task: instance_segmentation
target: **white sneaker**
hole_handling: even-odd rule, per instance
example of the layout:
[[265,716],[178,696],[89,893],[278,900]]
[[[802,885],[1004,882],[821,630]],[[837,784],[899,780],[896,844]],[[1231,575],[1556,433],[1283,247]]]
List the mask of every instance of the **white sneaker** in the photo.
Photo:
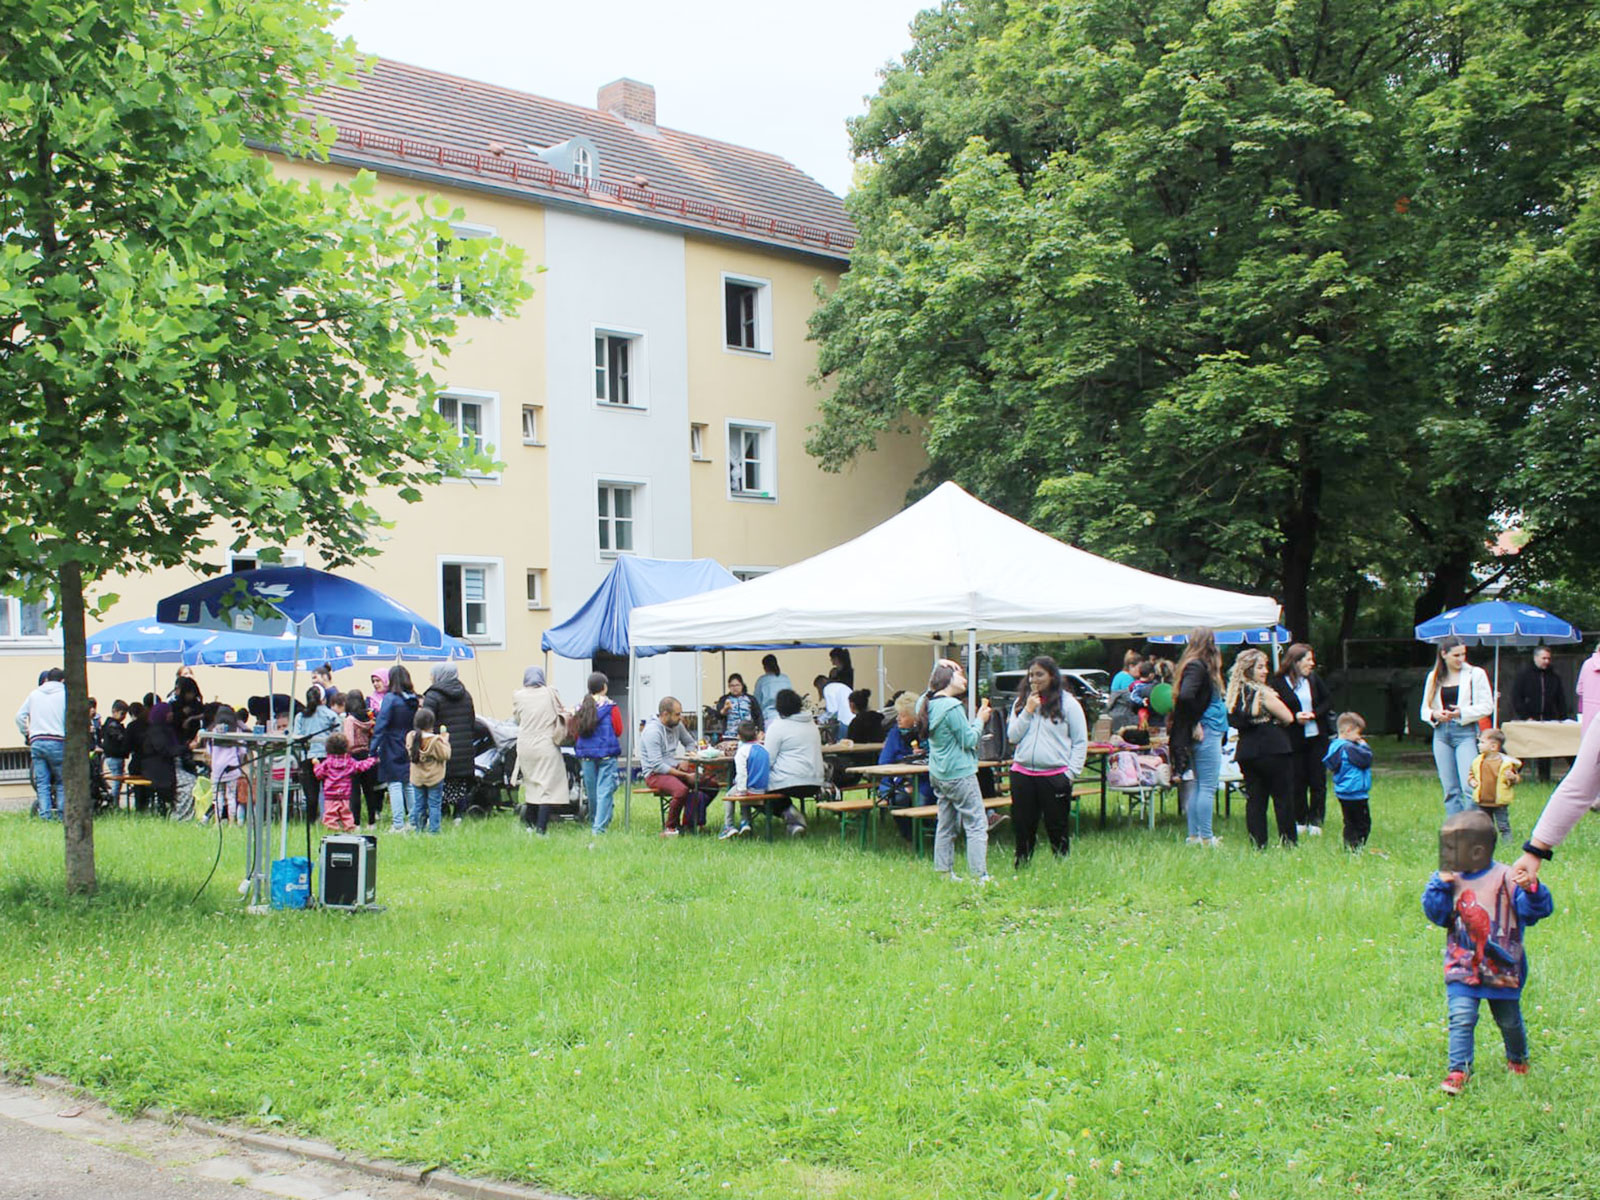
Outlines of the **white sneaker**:
[[1210,848],[1219,848],[1222,842],[1222,838],[1218,836],[1214,836],[1207,840],[1203,839]]
[[1206,839],[1196,835],[1191,835],[1186,838],[1186,845],[1199,845],[1204,843]]
[[1308,828],[1305,824],[1296,824],[1296,830],[1297,836],[1306,836]]
[[956,883],[962,882],[962,877],[958,875],[953,871],[945,872],[945,877],[949,882]]
[[1307,825],[1303,831],[1304,835],[1315,837],[1322,836],[1323,832],[1322,827],[1314,825]]
[[723,828],[718,836],[719,840],[727,840],[738,836],[739,831],[736,826],[728,825]]
[[999,883],[997,879],[991,875],[986,874],[973,881],[975,885],[982,886],[989,886],[998,887]]

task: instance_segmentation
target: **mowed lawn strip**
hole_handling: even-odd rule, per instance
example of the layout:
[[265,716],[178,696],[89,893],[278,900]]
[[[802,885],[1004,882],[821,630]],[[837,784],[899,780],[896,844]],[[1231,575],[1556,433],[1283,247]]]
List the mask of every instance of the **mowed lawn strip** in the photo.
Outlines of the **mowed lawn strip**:
[[[89,903],[62,897],[59,829],[16,817],[0,819],[0,1058],[8,1071],[58,1073],[125,1108],[151,1105],[321,1138],[353,1151],[604,1197],[906,1198],[996,1196],[1573,1196],[1600,1172],[1594,1064],[1600,1037],[1591,983],[1600,973],[1591,919],[1597,824],[1580,828],[1547,872],[1557,912],[1527,938],[1534,969],[1525,1002],[1534,1067],[1526,1079],[1506,1076],[1498,1032],[1485,1011],[1478,1030],[1478,1075],[1460,1099],[1444,1098],[1442,934],[1420,915],[1419,893],[1436,860],[1440,794],[1431,773],[1387,771],[1375,786],[1373,852],[1351,857],[1339,845],[1339,818],[1294,852],[1250,850],[1238,801],[1220,849],[1189,848],[1170,809],[1155,831],[1086,819],[1070,859],[1012,872],[1008,831],[991,846],[998,889],[943,882],[884,825],[877,852],[841,845],[829,821],[800,841],[658,839],[650,798],[636,798],[634,832],[599,839],[568,823],[539,840],[506,817],[449,828],[438,838],[380,836],[379,913],[242,913],[235,897],[243,836],[227,830],[221,869],[197,904],[188,904],[216,853],[214,830],[115,816],[96,825],[103,891]],[[1532,825],[1547,789],[1525,784],[1511,816],[1520,839]]]

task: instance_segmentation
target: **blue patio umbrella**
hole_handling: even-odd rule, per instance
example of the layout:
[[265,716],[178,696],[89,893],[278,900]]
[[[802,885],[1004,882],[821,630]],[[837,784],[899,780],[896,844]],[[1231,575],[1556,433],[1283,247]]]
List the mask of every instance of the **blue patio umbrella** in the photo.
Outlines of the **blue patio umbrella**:
[[[1241,630],[1214,630],[1214,639],[1217,645],[1284,645],[1293,641],[1292,632],[1282,625]],[[1177,633],[1150,636],[1146,640],[1151,644],[1182,645],[1187,643],[1187,634]]]
[[350,641],[360,639],[421,648],[444,648],[447,640],[444,630],[375,588],[334,574],[303,567],[267,567],[213,577],[158,602],[157,619],[179,625],[275,635],[287,632],[306,638]]
[[1459,637],[1469,645],[1491,645],[1495,647],[1494,687],[1497,699],[1499,694],[1499,648],[1504,645],[1523,646],[1579,642],[1582,638],[1579,630],[1570,623],[1536,606],[1502,601],[1491,601],[1452,609],[1414,627],[1417,640],[1436,644],[1450,637]]
[[204,632],[160,622],[152,617],[121,622],[96,631],[86,638],[86,657],[89,662],[120,663],[136,662],[169,663],[181,662],[185,648],[208,635]]
[[188,664],[259,670],[289,669],[310,671],[325,662],[335,669],[343,669],[354,664],[355,658],[348,645],[331,641],[280,636],[274,637],[214,630],[198,631],[204,635],[184,650],[183,661]]
[[1499,601],[1492,601],[1451,609],[1415,627],[1415,636],[1424,642],[1437,643],[1451,636],[1459,637],[1469,644],[1518,646],[1579,642],[1581,633],[1570,623],[1536,606]]

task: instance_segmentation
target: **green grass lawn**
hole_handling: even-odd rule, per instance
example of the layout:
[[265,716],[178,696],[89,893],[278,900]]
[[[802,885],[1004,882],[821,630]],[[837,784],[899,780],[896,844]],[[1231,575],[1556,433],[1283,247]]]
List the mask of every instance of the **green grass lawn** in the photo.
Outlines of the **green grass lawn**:
[[[222,868],[197,905],[188,904],[215,853],[215,832],[141,818],[111,817],[96,828],[103,891],[90,903],[62,898],[60,830],[13,816],[0,821],[0,1060],[9,1071],[58,1073],[127,1108],[148,1105],[304,1133],[359,1152],[607,1197],[1245,1197],[1475,1197],[1594,1195],[1600,1178],[1595,981],[1600,961],[1592,927],[1596,821],[1580,829],[1546,872],[1557,913],[1528,936],[1533,975],[1524,1002],[1535,1066],[1525,1079],[1506,1075],[1498,1033],[1486,1012],[1479,1026],[1478,1075],[1462,1098],[1444,1098],[1442,934],[1420,915],[1419,893],[1435,861],[1441,806],[1432,773],[1382,773],[1375,788],[1373,853],[1346,855],[1333,814],[1327,835],[1294,851],[1252,852],[1238,803],[1220,849],[1189,848],[1170,810],[1154,832],[1086,819],[1070,859],[1012,872],[1009,831],[991,848],[999,889],[947,883],[902,849],[891,826],[875,853],[843,846],[826,823],[801,842],[659,840],[653,799],[636,799],[634,832],[591,839],[570,823],[537,840],[505,816],[429,838],[382,838],[379,897],[387,912],[243,914],[236,897],[243,840],[229,830]],[[1511,814],[1520,841],[1547,793],[1528,785]]]

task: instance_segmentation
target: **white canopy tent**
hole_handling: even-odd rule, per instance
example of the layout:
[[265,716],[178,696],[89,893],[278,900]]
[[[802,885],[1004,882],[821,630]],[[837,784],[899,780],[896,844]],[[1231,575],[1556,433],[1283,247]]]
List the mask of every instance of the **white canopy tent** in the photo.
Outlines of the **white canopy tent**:
[[1274,599],[1183,583],[1100,558],[1043,534],[981,502],[950,481],[857,539],[735,587],[633,610],[630,628],[634,646],[705,646],[761,643],[932,644],[964,632],[969,643],[1067,640],[1183,632],[1198,626],[1222,629],[1270,626],[1278,620],[1279,606]]

